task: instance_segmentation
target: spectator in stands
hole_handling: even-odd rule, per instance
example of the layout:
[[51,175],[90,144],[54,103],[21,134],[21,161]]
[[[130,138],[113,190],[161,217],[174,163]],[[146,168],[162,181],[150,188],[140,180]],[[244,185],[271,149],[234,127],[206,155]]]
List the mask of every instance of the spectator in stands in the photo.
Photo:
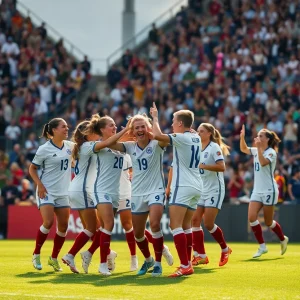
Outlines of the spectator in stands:
[[229,191],[230,203],[231,204],[239,204],[238,196],[239,198],[243,189],[244,181],[240,175],[238,169],[234,169],[233,174],[229,182],[227,187]]
[[34,106],[33,116],[36,118],[41,120],[48,112],[48,107],[46,102],[41,100],[41,98],[39,97],[37,97]]
[[13,182],[12,178],[8,177],[6,181],[6,185],[2,190],[1,188],[0,206],[3,206],[14,205],[15,201],[19,196],[19,192],[17,186],[14,185]]
[[5,130],[5,135],[8,140],[13,144],[17,143],[18,140],[21,134],[20,126],[16,125],[16,120],[14,119],[12,119],[10,123],[11,124],[7,126]]
[[7,40],[3,45],[1,49],[1,52],[4,54],[11,56],[16,56],[20,54],[20,50],[18,45],[14,42],[12,36],[9,36],[7,39]]
[[106,77],[107,77],[107,81],[111,89],[113,89],[117,83],[121,80],[122,76],[120,71],[117,69],[116,65],[113,65],[109,70]]
[[298,168],[296,169],[295,169],[293,173],[293,177],[289,180],[288,185],[288,194],[293,204],[300,204],[300,169]]
[[19,197],[16,198],[14,202],[15,205],[24,206],[31,206],[35,204],[35,197],[34,197],[30,182],[30,181],[26,179],[22,179],[21,185],[19,189]]
[[25,148],[27,152],[27,154],[26,158],[31,162],[32,161],[35,154],[39,146],[39,144],[36,138],[36,134],[35,133],[31,133],[25,143]]
[[149,41],[155,44],[157,44],[159,40],[159,35],[157,27],[156,29],[156,24],[154,23],[152,24],[152,28],[149,32],[149,36],[148,34]]

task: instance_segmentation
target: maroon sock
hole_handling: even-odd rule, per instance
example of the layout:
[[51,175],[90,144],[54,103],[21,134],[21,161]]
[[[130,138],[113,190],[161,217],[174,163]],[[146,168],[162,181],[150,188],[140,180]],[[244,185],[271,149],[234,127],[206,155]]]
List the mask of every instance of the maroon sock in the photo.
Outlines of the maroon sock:
[[58,232],[57,232],[54,239],[54,244],[52,253],[51,257],[57,259],[59,253],[65,241],[65,236],[60,236],[64,234],[63,233],[59,233],[58,235]]
[[277,235],[281,242],[282,241],[284,240],[284,236],[283,232],[279,223],[275,221],[273,221],[272,225],[270,227],[275,234]]
[[149,243],[153,244],[153,237],[151,233],[151,232],[146,229],[145,231],[145,235],[147,238]]
[[202,228],[199,230],[193,231],[193,247],[194,251],[198,252],[198,254],[205,254],[204,237],[204,233],[202,229]]
[[144,256],[145,258],[149,258],[151,256],[149,248],[149,243],[147,238],[145,236],[144,239],[141,241],[136,240],[136,243],[140,250]]
[[250,226],[255,236],[255,237],[259,244],[261,244],[265,243],[264,240],[262,232],[262,229],[260,224],[257,219],[257,221],[256,221],[252,223],[250,223]]
[[217,226],[217,229],[212,233],[211,234],[214,238],[219,244],[221,248],[222,249],[226,249],[227,247],[226,241],[225,241],[222,230]]
[[40,231],[42,230],[40,228],[37,233],[36,240],[35,248],[33,254],[40,254],[41,249],[43,245],[47,238],[48,234],[47,232],[46,234]]
[[72,247],[68,253],[74,256],[82,249],[84,245],[88,242],[92,235],[92,233],[86,230],[85,230],[78,234]]
[[162,232],[160,231],[161,232],[153,233],[153,246],[155,254],[155,261],[157,262],[161,262],[163,247],[164,249],[164,240]]
[[189,264],[187,250],[187,243],[186,236],[182,228],[177,228],[173,230],[173,237],[175,245],[180,261],[181,265],[188,266]]
[[99,248],[100,244],[100,239],[101,231],[99,230],[97,230],[94,235],[93,241],[89,249],[87,250],[92,254],[94,254],[97,249]]
[[187,246],[187,251],[188,261],[191,261],[192,248],[193,242],[193,236],[191,228],[190,230],[186,230],[184,231],[186,236]]
[[131,256],[136,255],[136,241],[135,241],[133,229],[131,229],[131,230],[125,233],[126,237],[126,239],[130,252]]
[[100,237],[100,255],[101,263],[106,263],[107,261],[107,256],[109,252],[108,252],[110,248],[111,234],[112,233],[107,231],[103,232],[103,230]]

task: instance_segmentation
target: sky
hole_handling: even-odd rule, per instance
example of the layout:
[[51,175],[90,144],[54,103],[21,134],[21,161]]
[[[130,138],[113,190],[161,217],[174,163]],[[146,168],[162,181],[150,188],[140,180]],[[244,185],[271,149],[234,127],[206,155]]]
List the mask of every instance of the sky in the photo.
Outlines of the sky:
[[[106,72],[106,58],[122,45],[122,22],[123,0],[18,0],[22,3],[62,35],[66,39],[70,41],[84,53],[86,53],[93,62],[93,73],[97,74]],[[135,32],[137,33],[150,24],[159,16],[167,11],[178,2],[177,9],[172,11],[174,15],[180,8],[180,5],[186,5],[187,0],[135,0],[136,24],[136,28]],[[172,12],[167,12],[169,13],[158,22],[158,26],[170,18]],[[32,16],[33,22],[37,22],[39,26],[41,24]],[[121,52],[114,58],[117,59],[121,56]],[[50,35],[57,37],[49,31]],[[82,59],[82,56],[78,58]]]

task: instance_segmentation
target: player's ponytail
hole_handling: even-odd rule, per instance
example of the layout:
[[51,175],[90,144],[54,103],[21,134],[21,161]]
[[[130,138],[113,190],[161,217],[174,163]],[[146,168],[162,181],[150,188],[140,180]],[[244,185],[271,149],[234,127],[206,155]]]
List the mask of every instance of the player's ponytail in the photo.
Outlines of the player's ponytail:
[[58,127],[60,122],[65,120],[61,118],[54,118],[44,125],[42,133],[43,134],[39,137],[41,138],[45,138],[47,140],[52,139],[50,138],[54,136],[53,129],[54,129]]
[[86,143],[86,137],[88,134],[88,130],[90,123],[90,121],[84,121],[80,123],[79,123],[73,132],[71,140],[75,143],[72,153],[72,159],[75,160],[79,158],[79,152],[80,148],[85,141]]
[[217,143],[220,147],[224,155],[226,156],[230,154],[230,150],[229,152],[230,147],[223,142],[223,138],[219,131],[213,125],[209,123],[201,123],[200,127],[201,126],[202,126],[208,131],[211,133],[210,138],[211,141]]
[[95,114],[91,117],[89,129],[90,133],[94,133],[99,135],[101,136],[103,135],[101,129],[105,128],[106,125],[109,120],[111,120],[113,119],[108,116],[106,116],[100,117],[99,114]]
[[277,134],[273,131],[269,131],[268,129],[264,129],[261,131],[264,131],[266,136],[269,140],[268,142],[268,146],[272,148],[277,152],[278,152],[278,148],[279,144],[281,141]]

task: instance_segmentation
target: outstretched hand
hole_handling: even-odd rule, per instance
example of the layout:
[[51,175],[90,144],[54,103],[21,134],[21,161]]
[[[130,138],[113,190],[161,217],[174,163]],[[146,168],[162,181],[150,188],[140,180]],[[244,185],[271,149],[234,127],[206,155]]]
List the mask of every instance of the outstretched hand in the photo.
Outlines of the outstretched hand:
[[240,137],[243,138],[245,137],[245,125],[242,125],[242,128],[240,133]]
[[150,113],[153,119],[156,118],[158,118],[158,112],[157,108],[155,104],[155,102],[153,102],[153,105],[150,109]]

